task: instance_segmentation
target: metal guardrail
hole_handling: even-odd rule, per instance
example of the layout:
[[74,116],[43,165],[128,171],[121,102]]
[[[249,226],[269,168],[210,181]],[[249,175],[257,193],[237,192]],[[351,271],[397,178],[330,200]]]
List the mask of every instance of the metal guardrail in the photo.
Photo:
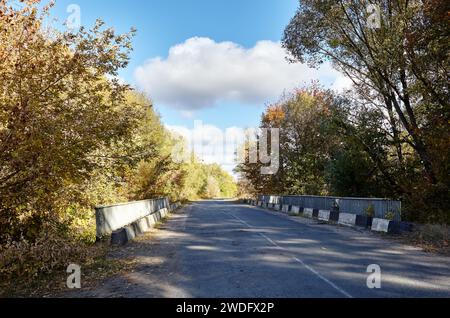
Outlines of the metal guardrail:
[[270,203],[287,205],[298,206],[304,208],[310,208],[322,210],[332,210],[334,206],[338,206],[340,212],[355,214],[360,215],[364,215],[371,204],[373,207],[374,213],[374,217],[379,218],[386,218],[387,212],[392,212],[394,215],[394,221],[401,221],[401,201],[387,199],[373,198],[357,198],[343,197],[321,196],[310,196],[306,195],[292,196],[271,196],[263,195],[258,197],[258,201],[262,201],[266,203]]

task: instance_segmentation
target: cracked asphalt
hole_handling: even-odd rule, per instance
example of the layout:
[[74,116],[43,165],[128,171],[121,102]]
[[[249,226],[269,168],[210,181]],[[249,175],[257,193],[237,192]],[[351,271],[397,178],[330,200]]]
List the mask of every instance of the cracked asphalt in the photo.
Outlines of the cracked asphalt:
[[[68,296],[80,297],[219,298],[360,298],[385,297],[450,297],[450,258],[424,252],[417,248],[397,243],[370,232],[320,223],[314,220],[291,216],[229,201],[201,201],[180,209],[146,242],[139,248],[131,249],[137,265],[132,272],[107,279],[95,288],[74,292]],[[381,288],[368,289],[367,280],[370,274],[366,271],[370,264],[380,265],[381,273]]]

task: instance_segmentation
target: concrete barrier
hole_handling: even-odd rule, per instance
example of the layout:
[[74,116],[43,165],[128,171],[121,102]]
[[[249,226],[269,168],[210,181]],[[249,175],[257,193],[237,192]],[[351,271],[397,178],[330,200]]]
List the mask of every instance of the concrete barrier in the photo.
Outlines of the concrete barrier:
[[136,221],[129,225],[123,227],[111,233],[111,244],[116,245],[123,245],[137,237],[142,235],[149,231],[156,223],[160,221],[168,215],[170,209],[164,208]]
[[309,208],[305,208],[303,212],[303,214],[304,216],[309,218],[313,218],[313,209]]
[[318,217],[319,220],[325,221],[329,221],[330,219],[330,211],[326,210],[319,210]]
[[338,224],[349,226],[355,226],[356,222],[356,214],[346,213],[340,213],[339,215]]
[[372,222],[372,226],[371,230],[374,231],[380,232],[391,233],[396,234],[401,232],[401,222],[387,220],[387,219],[374,218]]
[[359,227],[367,228],[371,228],[372,226],[373,218],[365,215],[357,215],[355,225]]
[[[348,198],[328,197],[306,196],[259,196],[258,201],[259,205],[285,213],[299,214],[303,213],[304,217],[311,218],[347,226],[357,226],[370,229],[373,231],[389,233],[395,234],[412,230],[412,225],[401,221],[401,202],[386,199],[362,198]],[[368,206],[372,206],[375,210],[375,218],[369,217],[364,214]],[[388,212],[395,212],[394,220],[391,221],[383,218],[383,215]],[[339,210],[347,212],[340,214]],[[313,208],[302,208],[308,206]]]
[[134,222],[160,210],[165,209],[167,210],[171,207],[167,198],[160,198],[162,199],[146,200],[108,206],[103,206],[95,208],[96,220],[96,234],[98,238],[109,235],[113,232],[133,223]]
[[314,196],[304,195],[282,196],[259,195],[257,199],[267,202],[279,204],[311,208],[319,210],[329,210],[333,211],[333,208],[338,207],[340,211],[359,215],[364,215],[370,206],[374,211],[374,217],[378,218],[385,219],[388,212],[394,213],[394,221],[401,222],[401,202],[396,200],[377,198],[334,197]]
[[318,219],[323,221],[332,222],[338,222],[339,220],[339,212],[335,211],[323,210],[319,210],[319,212]]
[[317,220],[319,213],[319,209],[313,209],[313,218],[316,218]]
[[385,219],[374,218],[372,222],[372,226],[371,228],[373,231],[384,232],[388,233],[389,229],[389,225],[390,221]]
[[300,214],[300,207],[298,206],[292,206],[291,211],[291,213],[296,214]]
[[341,214],[337,211],[330,211],[330,213],[329,222],[333,222],[337,223],[339,220],[339,216]]

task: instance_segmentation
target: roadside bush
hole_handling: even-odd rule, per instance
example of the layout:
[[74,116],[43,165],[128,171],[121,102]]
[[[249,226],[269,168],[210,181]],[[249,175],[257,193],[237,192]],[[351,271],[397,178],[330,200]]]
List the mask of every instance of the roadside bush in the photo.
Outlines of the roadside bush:
[[450,254],[450,226],[446,225],[432,224],[427,224],[423,225],[417,225],[415,229],[409,236],[408,241],[411,241],[425,249],[427,251],[437,252],[448,255]]
[[375,215],[375,210],[373,204],[370,204],[365,212],[366,216],[369,217],[374,217]]
[[29,280],[41,275],[50,273],[54,270],[66,268],[70,263],[84,263],[89,257],[90,250],[86,248],[87,245],[66,235],[62,235],[55,224],[46,223],[34,242],[25,239],[5,242],[0,248],[0,280],[4,282],[13,280],[14,279]]

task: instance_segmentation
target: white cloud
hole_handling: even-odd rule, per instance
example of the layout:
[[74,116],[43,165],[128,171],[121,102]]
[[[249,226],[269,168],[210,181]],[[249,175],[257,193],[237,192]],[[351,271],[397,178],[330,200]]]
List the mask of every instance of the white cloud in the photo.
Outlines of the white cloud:
[[148,93],[156,103],[182,110],[194,110],[213,106],[221,101],[232,101],[255,104],[260,104],[278,99],[284,92],[318,79],[322,82],[331,85],[336,82],[337,87],[341,88],[343,81],[343,75],[332,68],[330,64],[325,64],[318,70],[312,69],[301,63],[292,64],[287,62],[286,57],[287,53],[278,42],[266,41],[260,41],[252,48],[247,49],[232,42],[216,42],[208,38],[193,37],[171,48],[167,58],[158,57],[150,60],[135,70],[135,78],[138,86]]

